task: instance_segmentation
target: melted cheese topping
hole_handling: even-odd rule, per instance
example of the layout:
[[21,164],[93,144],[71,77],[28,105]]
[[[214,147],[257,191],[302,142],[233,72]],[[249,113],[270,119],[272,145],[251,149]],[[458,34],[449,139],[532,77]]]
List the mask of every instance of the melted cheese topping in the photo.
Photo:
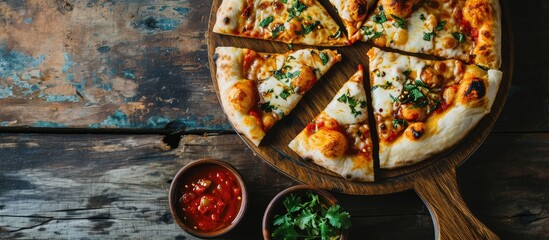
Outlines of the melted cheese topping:
[[297,153],[303,158],[312,159],[314,163],[337,173],[346,178],[361,181],[374,181],[372,153],[372,143],[368,125],[366,97],[362,81],[362,70],[360,69],[338,92],[333,99],[324,110],[315,118],[314,123],[307,127],[294,139],[290,142],[289,147]]
[[324,8],[315,0],[289,0],[284,3],[278,0],[267,1],[257,0],[252,1],[242,0],[224,0],[217,11],[216,20],[213,31],[217,33],[278,41],[289,43],[330,46],[335,45],[348,45],[347,38],[344,33],[340,32],[339,26],[330,16]]
[[[372,48],[368,53],[370,61],[372,92],[372,103],[380,141],[379,159],[381,168],[393,168],[418,162],[447,149],[456,144],[489,112],[495,98],[501,78],[501,72],[494,70],[486,71],[475,65],[464,65],[458,60],[435,61],[431,60],[423,60],[418,58],[395,53],[385,52],[377,48]],[[424,84],[428,84],[426,71],[432,71],[436,77],[430,79],[443,79],[439,85],[443,91],[436,93],[443,98],[437,100],[442,103],[436,110],[425,118],[417,121],[405,121],[401,119],[405,114],[403,105],[398,97],[404,89],[403,84],[406,78],[411,79],[422,79]],[[419,111],[420,107],[412,107],[410,111]],[[389,134],[393,132],[396,136]]]
[[341,60],[341,56],[336,51],[328,50],[304,49],[286,54],[274,54],[260,53],[247,49],[228,47],[218,47],[214,56],[217,68],[216,73],[221,102],[225,112],[235,129],[244,135],[258,146],[267,131],[281,118],[289,114],[303,96],[330,67]]
[[400,4],[407,4],[404,2],[380,1],[375,10],[366,21],[358,34],[363,41],[373,41],[376,46],[388,47],[414,53],[423,53],[447,58],[458,59],[470,63],[474,63],[493,68],[499,68],[500,64],[501,33],[499,24],[500,18],[499,4],[497,0],[479,0],[445,1],[432,0],[426,3],[419,1],[416,6],[406,5],[407,10],[394,13],[407,15],[399,16],[392,14],[393,9],[385,10],[390,2],[392,8],[399,9]]

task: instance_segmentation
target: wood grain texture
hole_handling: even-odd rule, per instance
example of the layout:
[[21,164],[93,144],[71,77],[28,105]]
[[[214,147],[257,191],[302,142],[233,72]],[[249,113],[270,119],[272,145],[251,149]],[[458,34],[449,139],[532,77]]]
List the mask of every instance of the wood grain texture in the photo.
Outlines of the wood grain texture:
[[[179,148],[170,150],[162,142],[163,136],[151,135],[13,134],[0,134],[0,239],[83,239],[196,239],[179,229],[172,219],[167,204],[167,193],[171,179],[177,170],[193,160],[205,157],[213,157],[229,162],[242,173],[247,185],[251,202],[243,222],[229,235],[218,239],[261,239],[261,218],[268,203],[278,192],[297,183],[263,163],[235,134],[212,136],[187,135],[182,137]],[[458,169],[459,186],[465,200],[473,213],[503,239],[549,239],[549,201],[546,196],[549,191],[549,134],[497,133],[491,135],[472,158]],[[351,213],[353,226],[350,230],[350,239],[434,239],[434,227],[427,207],[413,191],[385,195],[363,196],[334,193],[343,207]]]
[[0,1],[0,8],[0,127],[106,129],[139,129],[161,131],[192,131],[196,129],[218,131],[230,129],[215,98],[210,97],[214,92],[211,87],[206,57],[207,53],[204,37],[210,5],[208,1],[196,0],[168,1],[119,1],[97,0],[93,1],[75,0],[31,0],[27,1]]

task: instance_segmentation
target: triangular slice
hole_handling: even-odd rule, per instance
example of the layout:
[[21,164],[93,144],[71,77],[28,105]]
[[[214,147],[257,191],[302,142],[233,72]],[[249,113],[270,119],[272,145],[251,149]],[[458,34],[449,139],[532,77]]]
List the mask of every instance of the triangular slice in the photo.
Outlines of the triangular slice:
[[379,155],[381,168],[393,168],[412,164],[426,159],[455,145],[463,139],[471,129],[475,127],[482,117],[489,113],[498,90],[502,75],[498,70],[485,70],[475,65],[467,65],[458,60],[434,61],[394,53],[386,52],[374,47],[368,53],[370,64],[370,74],[372,102],[377,131],[379,138]]
[[366,96],[363,84],[363,71],[361,65],[358,71],[344,85],[328,105],[305,129],[301,131],[297,137],[290,142],[289,147],[303,158],[310,159],[315,163],[340,175],[348,179],[360,181],[374,181],[374,173],[372,155],[372,143],[368,121]]
[[303,49],[283,54],[271,53],[259,53],[249,49],[229,47],[218,47],[213,58],[216,64],[216,76],[220,98],[224,111],[234,128],[258,146],[268,130],[279,120],[290,113],[302,97],[330,67],[341,60],[341,55],[337,51],[329,50]]
[[335,46],[348,45],[348,40],[337,24],[331,17],[321,4],[315,0],[224,0],[218,9],[216,16],[216,22],[213,28],[213,32],[224,34],[250,38],[263,39],[290,43],[323,46]]
[[501,64],[501,14],[498,0],[455,0],[451,1],[431,0],[410,0],[404,1],[380,0],[374,10],[358,33],[364,41],[371,41],[378,47],[388,47],[414,53],[422,53],[441,57],[461,60],[468,63],[475,64],[492,69],[498,69]]
[[368,11],[373,4],[374,6],[374,0],[330,0],[330,2],[336,9],[347,31],[348,37],[351,44],[358,40],[362,39],[362,35],[357,33],[362,26],[367,16]]

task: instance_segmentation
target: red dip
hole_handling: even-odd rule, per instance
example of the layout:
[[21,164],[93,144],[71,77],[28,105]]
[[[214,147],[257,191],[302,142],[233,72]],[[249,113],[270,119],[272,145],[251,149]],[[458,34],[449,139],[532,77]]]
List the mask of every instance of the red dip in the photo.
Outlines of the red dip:
[[240,184],[232,172],[219,165],[213,164],[206,164],[193,167],[185,178],[183,182],[182,196],[180,200],[181,205],[184,216],[183,221],[186,225],[194,229],[204,232],[210,232],[218,230],[230,225],[240,210],[242,196]]

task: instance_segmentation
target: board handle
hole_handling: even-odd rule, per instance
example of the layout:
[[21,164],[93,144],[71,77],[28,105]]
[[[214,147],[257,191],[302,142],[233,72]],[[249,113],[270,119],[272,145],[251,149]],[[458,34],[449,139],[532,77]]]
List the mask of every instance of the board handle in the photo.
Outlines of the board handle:
[[435,229],[435,239],[441,240],[452,239],[486,239],[495,240],[500,238],[488,228],[472,214],[466,205],[460,193],[457,182],[455,167],[449,166],[439,166],[437,170],[428,173],[417,179],[414,184],[414,188],[416,192],[427,206],[432,216]]

